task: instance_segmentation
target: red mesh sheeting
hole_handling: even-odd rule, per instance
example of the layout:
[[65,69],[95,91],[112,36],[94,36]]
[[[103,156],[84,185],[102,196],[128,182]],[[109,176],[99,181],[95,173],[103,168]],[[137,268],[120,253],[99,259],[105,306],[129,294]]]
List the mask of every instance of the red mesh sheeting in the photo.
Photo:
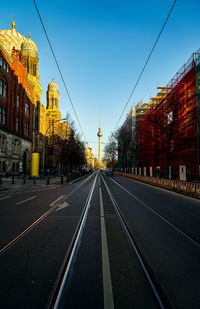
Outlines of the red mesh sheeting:
[[139,123],[139,166],[144,167],[148,167],[152,166],[154,170],[159,165],[162,177],[167,177],[167,167],[169,166],[174,167],[171,169],[177,171],[177,167],[181,165],[186,165],[188,173],[194,179],[198,178],[197,147],[197,120],[196,97],[195,72],[195,65],[193,61],[189,71],[186,67],[186,73],[176,84],[174,88],[170,89],[165,98],[155,107],[151,109],[149,113],[142,118]]

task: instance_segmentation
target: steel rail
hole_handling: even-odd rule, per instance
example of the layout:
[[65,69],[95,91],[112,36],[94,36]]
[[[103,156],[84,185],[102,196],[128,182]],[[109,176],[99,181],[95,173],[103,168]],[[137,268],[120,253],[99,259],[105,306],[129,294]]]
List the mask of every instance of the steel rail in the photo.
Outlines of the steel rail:
[[63,262],[59,271],[58,276],[56,280],[48,301],[46,308],[52,308],[56,309],[59,308],[63,296],[63,292],[67,282],[71,268],[72,264],[73,266],[74,259],[77,253],[79,244],[81,239],[90,206],[90,204],[93,194],[97,179],[98,173],[97,173],[92,185],[86,201],[85,204],[81,217],[78,224],[69,247],[65,255]]
[[137,257],[143,271],[152,291],[157,302],[159,306],[159,308],[164,309],[166,308],[162,299],[161,298],[160,294],[154,283],[154,279],[153,279],[151,274],[147,267],[145,262],[137,247],[135,240],[131,233],[127,223],[122,214],[116,201],[115,200],[113,195],[108,187],[108,186],[102,175],[101,176],[103,182],[110,198],[116,212],[120,221],[121,225],[122,226],[124,230],[128,240],[131,246]]
[[49,215],[58,207],[58,204],[62,203],[62,202],[73,194],[86,182],[93,176],[95,175],[93,174],[91,175],[81,183],[72,191],[67,195],[63,197],[62,198],[62,199],[47,211],[44,213],[37,219],[31,224],[23,231],[16,236],[14,238],[1,248],[0,249],[0,255],[2,255],[4,253],[21,239],[29,232],[35,227],[39,224]]

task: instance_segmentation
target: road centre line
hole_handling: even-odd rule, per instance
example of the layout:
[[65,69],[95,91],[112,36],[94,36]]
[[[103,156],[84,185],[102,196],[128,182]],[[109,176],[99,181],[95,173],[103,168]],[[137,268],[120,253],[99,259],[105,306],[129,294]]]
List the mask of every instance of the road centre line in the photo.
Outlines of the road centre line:
[[151,212],[153,213],[175,230],[188,239],[197,246],[200,247],[200,243],[199,242],[195,240],[186,233],[180,229],[172,223],[155,211],[149,206],[133,194],[130,192],[117,182],[115,180],[111,179],[111,180],[126,192],[132,197],[146,208]]
[[101,226],[101,232],[102,252],[102,259],[103,279],[104,305],[104,309],[114,309],[113,293],[112,288],[112,284],[110,270],[110,265],[108,251],[107,240],[105,222],[104,212],[103,205],[102,192],[101,187],[99,187],[100,205]]
[[28,201],[33,199],[37,197],[38,196],[35,196],[31,197],[22,201],[21,201],[15,204],[18,205]]

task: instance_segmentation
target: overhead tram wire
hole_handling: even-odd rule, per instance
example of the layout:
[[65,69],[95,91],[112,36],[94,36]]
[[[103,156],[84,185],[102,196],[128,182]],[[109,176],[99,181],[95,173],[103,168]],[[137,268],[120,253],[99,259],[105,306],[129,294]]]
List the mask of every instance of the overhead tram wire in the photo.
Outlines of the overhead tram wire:
[[68,90],[59,65],[55,54],[49,38],[45,27],[41,16],[38,8],[36,4],[35,0],[33,0],[33,2],[35,6],[37,12],[41,23],[46,37],[52,53],[57,67],[66,91],[68,97],[73,110],[78,123],[82,133],[85,140],[85,143],[87,143],[87,141],[83,130],[81,125],[77,114],[73,103],[70,95]]
[[176,0],[173,3],[171,8],[166,19],[154,44],[144,65],[140,74],[135,84],[127,101],[124,108],[116,125],[114,130],[115,132],[121,119],[129,103],[136,88],[140,80],[147,65],[157,44],[160,37],[170,16],[172,12],[176,2]]

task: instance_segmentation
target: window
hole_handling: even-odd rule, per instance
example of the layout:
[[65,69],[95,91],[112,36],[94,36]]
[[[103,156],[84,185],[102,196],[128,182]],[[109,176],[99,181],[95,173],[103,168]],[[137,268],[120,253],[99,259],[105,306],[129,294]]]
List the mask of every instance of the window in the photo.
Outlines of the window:
[[173,111],[172,111],[168,113],[167,118],[167,123],[170,124],[173,122]]
[[3,60],[1,56],[0,59],[0,66],[2,66]]
[[6,163],[7,162],[3,161],[3,172],[6,172]]
[[7,63],[7,71],[9,74],[9,65]]
[[0,95],[3,95],[3,80],[0,80]]
[[27,122],[25,122],[24,130],[24,134],[28,136],[29,134],[29,126]]
[[19,120],[17,116],[16,118],[16,130],[18,133],[19,129]]
[[19,140],[15,139],[13,143],[13,153],[18,154],[20,153],[20,144]]
[[2,116],[2,124],[5,125],[6,123],[6,111],[3,107]]
[[7,96],[7,84],[5,83],[3,83],[3,97],[6,98]]
[[6,123],[6,110],[4,108],[0,107],[0,124],[5,125]]
[[20,104],[20,96],[21,95],[17,94],[17,108],[19,108]]
[[6,140],[6,136],[2,135],[0,135],[0,148],[2,152],[6,152],[7,143]]
[[25,104],[25,115],[29,117],[29,102],[26,101]]
[[5,98],[7,98],[7,83],[3,80],[1,78],[0,83],[0,95],[4,97]]
[[8,69],[7,68],[7,64],[8,63],[4,62],[4,70]]

